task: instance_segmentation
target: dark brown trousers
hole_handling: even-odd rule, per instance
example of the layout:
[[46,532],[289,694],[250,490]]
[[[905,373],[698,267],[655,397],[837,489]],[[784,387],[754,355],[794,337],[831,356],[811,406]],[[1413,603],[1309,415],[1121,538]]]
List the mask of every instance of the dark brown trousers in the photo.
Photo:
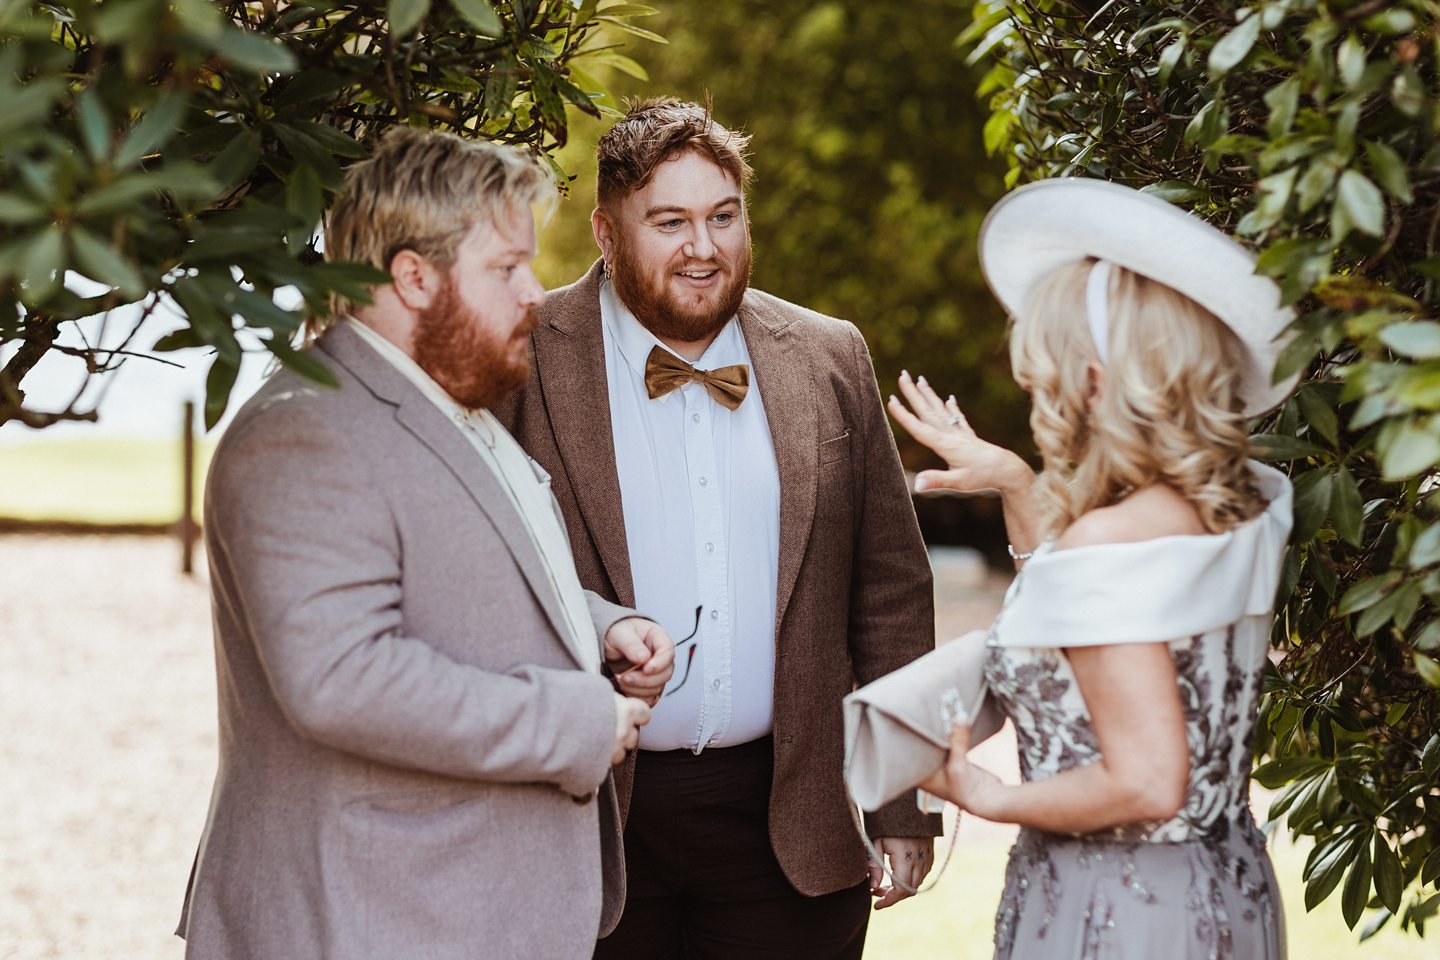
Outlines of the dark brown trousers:
[[624,912],[616,931],[597,943],[596,960],[860,960],[869,916],[870,900],[867,883],[821,897],[806,897],[791,887],[774,855],[768,831],[768,808],[773,760],[770,737],[739,746],[706,750],[697,756],[688,750],[639,752],[625,838],[628,895]]

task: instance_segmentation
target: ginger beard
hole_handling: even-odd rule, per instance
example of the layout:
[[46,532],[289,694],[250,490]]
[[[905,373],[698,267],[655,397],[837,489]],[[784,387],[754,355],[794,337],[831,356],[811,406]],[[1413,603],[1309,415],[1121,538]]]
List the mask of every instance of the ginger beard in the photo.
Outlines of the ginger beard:
[[491,408],[526,384],[530,366],[528,340],[539,319],[533,308],[507,333],[462,301],[453,278],[447,276],[442,287],[430,305],[419,311],[412,343],[415,361],[458,403],[468,409]]
[[[613,229],[613,254],[610,266],[610,278],[620,299],[642,325],[662,339],[684,342],[702,341],[714,334],[737,312],[749,282],[751,270],[751,249],[748,236],[739,262],[730,262],[717,250],[714,256],[701,263],[692,263],[682,257],[655,271],[637,260],[627,244],[624,230],[617,225]],[[669,288],[670,278],[679,270],[720,270],[722,283],[716,290],[677,294]]]

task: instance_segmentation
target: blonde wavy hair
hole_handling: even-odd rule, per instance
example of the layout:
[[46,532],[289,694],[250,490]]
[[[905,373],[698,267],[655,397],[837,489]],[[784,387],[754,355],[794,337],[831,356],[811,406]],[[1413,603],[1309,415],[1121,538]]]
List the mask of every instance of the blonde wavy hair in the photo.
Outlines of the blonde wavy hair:
[[[1225,531],[1259,513],[1265,504],[1246,464],[1250,451],[1240,386],[1244,348],[1235,334],[1208,310],[1167,286],[1112,264],[1110,276],[1108,360],[1101,362],[1085,315],[1086,285],[1094,259],[1059,268],[1038,285],[1011,332],[1010,349],[1014,378],[1032,397],[1030,424],[1044,464],[1037,488],[1037,504],[1050,534],[1057,535],[1087,511],[1110,504],[1132,491],[1157,482],[1168,484],[1192,504],[1210,533]],[[1104,368],[1104,387],[1093,412],[1088,401],[1092,391],[1091,362]]]

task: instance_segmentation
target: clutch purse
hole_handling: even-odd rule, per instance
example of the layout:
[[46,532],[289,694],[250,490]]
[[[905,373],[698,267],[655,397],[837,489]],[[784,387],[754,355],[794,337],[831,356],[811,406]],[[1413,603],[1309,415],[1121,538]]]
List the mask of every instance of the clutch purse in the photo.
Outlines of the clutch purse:
[[1004,716],[987,692],[984,676],[987,631],[977,629],[943,645],[906,666],[854,691],[843,700],[843,711],[846,747],[844,777],[850,796],[862,810],[873,811],[914,788],[943,765],[948,752],[952,720],[968,718],[972,724],[971,746],[993,735],[1003,724]]

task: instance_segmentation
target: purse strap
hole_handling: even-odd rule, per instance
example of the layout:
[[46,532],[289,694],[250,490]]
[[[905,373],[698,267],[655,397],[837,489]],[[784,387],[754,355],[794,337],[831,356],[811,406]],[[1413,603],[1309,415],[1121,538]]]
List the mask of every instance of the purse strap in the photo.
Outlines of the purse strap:
[[883,874],[891,883],[912,895],[928,891],[934,888],[943,875],[954,852],[958,838],[959,826],[959,813],[958,809],[950,843],[946,851],[944,858],[933,875],[918,887],[913,887],[900,879],[886,866],[884,857],[876,847],[865,828],[858,808],[852,800],[848,804],[855,825],[871,860],[880,866]]

